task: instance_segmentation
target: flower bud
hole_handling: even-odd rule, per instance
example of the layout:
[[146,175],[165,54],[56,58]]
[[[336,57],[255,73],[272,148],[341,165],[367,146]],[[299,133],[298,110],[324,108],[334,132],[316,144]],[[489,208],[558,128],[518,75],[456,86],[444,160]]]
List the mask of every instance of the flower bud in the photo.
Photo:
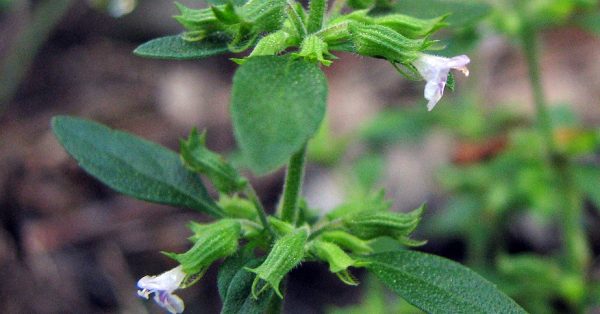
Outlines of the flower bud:
[[232,255],[238,250],[238,241],[240,237],[241,227],[238,221],[231,219],[223,219],[214,223],[208,224],[194,224],[189,227],[196,233],[191,239],[195,242],[191,249],[182,254],[166,253],[166,255],[178,261],[183,266],[183,271],[187,274],[195,274],[202,271],[218,259]]
[[206,175],[218,190],[223,193],[230,193],[242,190],[247,184],[247,180],[243,177],[228,163],[219,155],[206,148],[205,143],[206,133],[199,134],[195,128],[187,140],[180,142],[180,154],[185,166],[192,171]]
[[[247,270],[257,275],[252,286],[252,294],[255,299],[269,286],[273,288],[277,295],[281,298],[283,298],[279,288],[280,283],[284,276],[296,266],[300,263],[304,256],[304,248],[308,235],[307,229],[301,228],[277,240],[264,262],[257,268]],[[261,288],[257,287],[260,281],[266,282]]]
[[423,205],[421,207],[409,213],[381,212],[361,212],[348,216],[342,218],[343,225],[353,234],[362,239],[371,239],[383,236],[388,236],[397,239],[402,239],[408,236],[417,226],[420,220],[423,209]]

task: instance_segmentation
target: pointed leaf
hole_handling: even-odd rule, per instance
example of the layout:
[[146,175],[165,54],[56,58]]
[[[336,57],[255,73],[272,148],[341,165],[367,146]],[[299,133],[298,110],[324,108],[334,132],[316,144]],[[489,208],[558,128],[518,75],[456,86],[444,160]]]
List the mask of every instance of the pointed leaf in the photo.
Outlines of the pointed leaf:
[[285,163],[292,154],[298,151],[317,130],[325,112],[326,107],[327,89],[326,78],[318,66],[305,60],[274,56],[251,57],[239,68],[234,77],[231,111],[236,139],[250,168],[257,173],[264,173],[274,170]]
[[185,40],[179,35],[171,36],[158,38],[145,43],[134,50],[134,54],[143,57],[161,59],[181,60],[194,59],[200,59],[225,53],[229,51],[227,47],[227,40],[219,40],[211,38],[196,42],[190,42]]
[[377,254],[366,257],[360,260],[369,263],[365,266],[371,271],[389,288],[410,303],[429,313],[526,313],[523,309],[507,296],[496,288],[497,287],[469,269],[455,262],[439,257],[423,253],[411,251],[397,251]]
[[218,217],[223,216],[222,212],[215,204],[208,194],[203,184],[195,175],[184,168],[177,154],[157,144],[145,140],[124,132],[116,131],[98,123],[82,119],[60,115],[52,120],[52,128],[59,141],[68,152],[78,161],[80,166],[92,175],[116,191],[144,200],[157,203],[196,209]]

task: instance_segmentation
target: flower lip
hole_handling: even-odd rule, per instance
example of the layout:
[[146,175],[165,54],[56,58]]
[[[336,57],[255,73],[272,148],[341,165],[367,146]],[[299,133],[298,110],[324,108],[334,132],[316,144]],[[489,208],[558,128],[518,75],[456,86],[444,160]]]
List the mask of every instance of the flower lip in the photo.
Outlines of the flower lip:
[[182,270],[182,266],[178,266],[157,276],[146,276],[142,278],[137,282],[137,286],[141,289],[137,291],[138,295],[144,298],[148,299],[151,294],[155,294],[153,298],[156,303],[168,311],[173,314],[178,314],[184,311],[184,301],[172,292],[179,289],[186,276],[186,275]]
[[465,76],[469,76],[469,71],[466,65],[470,63],[469,57],[465,55],[462,55],[451,58],[437,56],[425,54],[421,54],[412,64],[417,69],[419,73],[427,82],[424,91],[424,97],[429,101],[427,107],[430,112],[439,101],[443,95],[449,72],[453,69],[461,71]]

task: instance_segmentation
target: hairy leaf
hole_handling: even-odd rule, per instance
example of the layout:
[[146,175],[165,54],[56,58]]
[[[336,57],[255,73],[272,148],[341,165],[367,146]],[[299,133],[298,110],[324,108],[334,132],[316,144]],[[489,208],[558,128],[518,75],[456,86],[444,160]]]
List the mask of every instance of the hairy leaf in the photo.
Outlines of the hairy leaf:
[[222,212],[215,204],[208,194],[203,184],[195,175],[184,168],[177,154],[157,144],[145,140],[124,132],[114,130],[95,122],[67,116],[59,116],[52,119],[52,127],[55,134],[61,144],[79,163],[82,168],[95,177],[115,190],[142,200],[159,203],[196,209],[218,217],[223,216]]
[[285,163],[291,155],[298,151],[316,131],[325,114],[327,93],[326,78],[318,66],[305,60],[274,56],[251,57],[240,67],[234,76],[231,111],[236,139],[249,167],[258,174],[274,170]]
[[143,57],[161,59],[181,60],[196,59],[200,59],[225,53],[229,51],[227,47],[227,41],[214,38],[208,38],[204,40],[196,42],[185,41],[180,35],[174,35],[155,39],[141,45],[134,50],[134,54]]
[[423,253],[411,251],[397,251],[377,254],[366,257],[361,260],[368,263],[366,267],[371,271],[388,287],[410,303],[429,313],[526,313],[521,307],[490,283],[476,273],[457,263],[443,258]]

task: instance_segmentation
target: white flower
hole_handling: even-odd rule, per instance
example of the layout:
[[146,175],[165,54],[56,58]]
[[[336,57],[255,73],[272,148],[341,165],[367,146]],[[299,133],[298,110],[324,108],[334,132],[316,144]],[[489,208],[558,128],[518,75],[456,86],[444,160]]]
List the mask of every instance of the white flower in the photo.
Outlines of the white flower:
[[154,293],[154,301],[161,306],[173,314],[178,314],[184,312],[184,303],[182,299],[172,293],[178,289],[186,276],[186,274],[182,271],[182,267],[178,266],[157,276],[145,276],[138,281],[137,286],[142,290],[138,290],[138,295],[147,299],[148,299],[150,294]]
[[466,66],[470,61],[467,55],[462,55],[451,58],[447,58],[433,55],[421,54],[421,56],[412,63],[421,75],[427,82],[424,92],[424,97],[429,101],[427,107],[430,112],[442,97],[447,80],[449,72],[452,69],[460,70],[465,76],[469,76],[469,71]]

